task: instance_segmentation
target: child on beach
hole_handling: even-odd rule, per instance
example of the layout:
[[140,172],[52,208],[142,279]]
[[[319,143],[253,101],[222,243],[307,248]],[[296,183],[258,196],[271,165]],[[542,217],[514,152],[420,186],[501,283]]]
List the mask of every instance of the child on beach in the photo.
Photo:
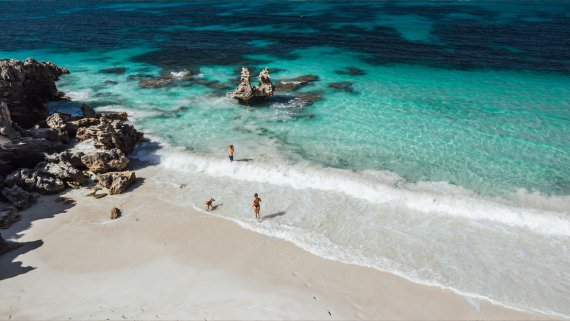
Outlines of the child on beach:
[[259,194],[255,193],[252,202],[252,208],[253,206],[255,216],[258,222],[260,222],[260,204],[261,200],[258,195]]
[[216,200],[212,197],[211,197],[206,201],[205,206],[205,210],[208,211],[212,209],[213,209],[213,202]]
[[228,150],[229,156],[230,161],[233,162],[234,154],[234,145],[231,144],[227,146]]

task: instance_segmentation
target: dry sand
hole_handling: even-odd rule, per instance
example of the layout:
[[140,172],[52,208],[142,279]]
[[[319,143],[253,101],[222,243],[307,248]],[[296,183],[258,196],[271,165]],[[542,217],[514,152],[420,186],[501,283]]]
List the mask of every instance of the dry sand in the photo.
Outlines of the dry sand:
[[[55,202],[56,196],[42,197],[39,203],[23,213],[23,219],[9,229],[1,231],[5,238],[24,243],[22,247],[0,257],[0,319],[112,319],[348,319],[545,319],[543,315],[512,310],[483,301],[467,299],[450,291],[416,284],[394,275],[367,268],[326,260],[311,254],[285,241],[257,234],[241,228],[233,222],[178,205],[161,201],[158,195],[177,191],[174,185],[171,191],[158,188],[149,178],[162,174],[156,165],[137,171],[144,179],[128,193],[96,199],[85,196],[87,190],[72,191],[63,195],[77,201],[67,205]],[[114,205],[123,211],[123,217],[115,221],[108,220],[110,210]]]

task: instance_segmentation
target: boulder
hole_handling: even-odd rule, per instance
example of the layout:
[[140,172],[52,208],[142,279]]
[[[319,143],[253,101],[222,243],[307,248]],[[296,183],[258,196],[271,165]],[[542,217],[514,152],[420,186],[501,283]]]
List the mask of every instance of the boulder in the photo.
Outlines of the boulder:
[[79,128],[76,135],[77,139],[80,140],[93,139],[95,148],[108,150],[118,148],[124,153],[128,153],[132,151],[136,143],[140,141],[143,137],[143,133],[137,131],[134,127],[119,120],[108,121],[107,118],[101,117],[100,120],[101,120],[100,124],[91,126],[87,128]]
[[43,161],[46,153],[50,154],[60,152],[66,148],[67,146],[58,141],[51,141],[43,138],[39,139],[30,137],[21,137],[1,144],[0,153],[0,175],[4,175],[12,171],[17,168],[26,167],[33,167],[39,162]]
[[25,137],[29,137],[41,139],[45,139],[51,141],[57,141],[61,142],[65,144],[69,143],[70,139],[68,133],[64,129],[58,128],[43,128],[38,126],[40,125],[36,125],[31,128],[25,130],[21,129],[20,131],[21,135]]
[[104,113],[101,113],[100,118],[100,119],[104,119],[106,121],[111,121],[115,120],[126,121],[128,120],[128,113],[126,112],[108,112]]
[[66,130],[68,126],[67,123],[71,120],[71,116],[70,114],[62,113],[55,113],[47,117],[46,122],[48,127],[55,129],[59,129]]
[[256,103],[261,101],[265,98],[272,95],[275,88],[271,81],[269,73],[268,68],[264,68],[260,73],[258,77],[258,86],[251,86],[249,78],[250,78],[250,74],[248,68],[242,67],[240,83],[234,92],[228,93],[227,97],[237,99],[240,103],[251,104]]
[[98,151],[92,154],[82,156],[81,161],[89,170],[95,173],[103,173],[111,171],[120,171],[126,168],[129,162],[129,160],[121,150],[117,149],[112,149],[110,150]]
[[33,194],[26,191],[20,187],[16,185],[11,187],[7,187],[3,188],[1,192],[4,197],[8,199],[9,203],[16,207],[20,209],[25,209],[29,207],[36,201],[37,197]]
[[286,92],[295,91],[302,88],[312,84],[314,82],[319,80],[319,76],[310,74],[308,75],[303,75],[298,77],[287,79],[278,80],[275,86],[275,91],[282,92]]
[[119,219],[117,218],[121,217],[121,210],[116,207],[113,207],[110,214],[110,218],[114,220],[115,219]]
[[41,172],[45,173],[50,174],[60,179],[65,182],[70,183],[74,185],[79,185],[84,183],[88,178],[83,171],[74,167],[68,162],[45,162],[37,165],[35,169]]
[[56,87],[55,83],[61,75],[69,73],[68,69],[60,68],[50,62],[39,62],[29,57],[26,61],[21,61],[13,59],[9,60],[0,60],[0,99],[6,103],[10,112],[12,121],[20,125],[25,128],[28,128],[43,120],[48,116],[47,101],[60,98],[61,96]]
[[[71,135],[76,135],[80,128],[89,127],[89,126],[98,125],[100,122],[98,118],[79,118],[81,119],[72,120],[67,123],[68,127],[67,128],[68,133]],[[82,140],[84,139],[79,139]]]
[[6,176],[5,183],[8,186],[18,186],[27,191],[36,192],[43,194],[52,194],[60,192],[65,189],[65,183],[54,175],[38,169],[20,169]]
[[86,104],[82,104],[80,107],[82,111],[84,119],[85,118],[97,118],[97,114],[96,113],[91,107]]
[[122,172],[113,172],[102,174],[98,174],[97,177],[100,186],[109,189],[109,194],[120,194],[124,192],[127,188],[135,182],[136,176],[134,171],[126,171]]
[[46,159],[48,162],[57,163],[61,162],[68,163],[72,166],[78,169],[84,169],[86,168],[81,159],[85,155],[83,152],[66,150],[60,153],[50,154],[52,155],[46,155]]
[[9,139],[21,138],[20,132],[13,128],[12,120],[10,114],[7,103],[3,101],[0,101],[0,135],[4,136]]
[[17,209],[17,208],[13,206],[9,206],[0,211],[0,229],[5,229],[9,228],[12,224],[20,220],[20,214]]

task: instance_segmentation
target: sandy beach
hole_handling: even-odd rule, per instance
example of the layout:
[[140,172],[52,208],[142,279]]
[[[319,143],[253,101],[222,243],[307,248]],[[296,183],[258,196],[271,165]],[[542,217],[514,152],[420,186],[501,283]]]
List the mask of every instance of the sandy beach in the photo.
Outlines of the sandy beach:
[[[326,260],[311,254],[290,243],[243,229],[235,223],[200,211],[163,201],[161,195],[185,192],[173,184],[170,190],[155,182],[166,171],[156,164],[136,171],[140,180],[126,193],[97,199],[85,196],[89,191],[85,189],[67,191],[61,196],[73,200],[73,204],[56,203],[57,195],[42,197],[37,204],[22,213],[22,219],[2,233],[6,239],[23,243],[21,247],[0,257],[0,319],[67,319],[84,320],[107,319],[338,319],[508,319],[525,320],[548,319],[548,316],[512,310],[483,301],[465,298],[447,290],[415,284],[398,276],[368,268]],[[109,220],[109,211],[115,206],[123,210],[123,216],[116,220]],[[271,224],[270,218],[260,224]]]

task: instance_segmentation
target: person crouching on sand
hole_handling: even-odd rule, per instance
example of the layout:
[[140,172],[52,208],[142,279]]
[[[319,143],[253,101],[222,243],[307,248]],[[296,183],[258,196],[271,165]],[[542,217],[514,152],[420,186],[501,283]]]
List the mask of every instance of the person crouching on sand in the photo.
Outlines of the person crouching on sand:
[[228,150],[229,156],[230,161],[233,162],[234,154],[234,145],[231,144],[227,146]]
[[255,193],[252,200],[252,205],[254,212],[256,218],[259,223],[260,221],[260,204],[261,200],[258,195],[259,194]]
[[205,206],[205,210],[208,211],[212,209],[213,209],[213,202],[216,200],[212,197],[211,197],[206,201]]

